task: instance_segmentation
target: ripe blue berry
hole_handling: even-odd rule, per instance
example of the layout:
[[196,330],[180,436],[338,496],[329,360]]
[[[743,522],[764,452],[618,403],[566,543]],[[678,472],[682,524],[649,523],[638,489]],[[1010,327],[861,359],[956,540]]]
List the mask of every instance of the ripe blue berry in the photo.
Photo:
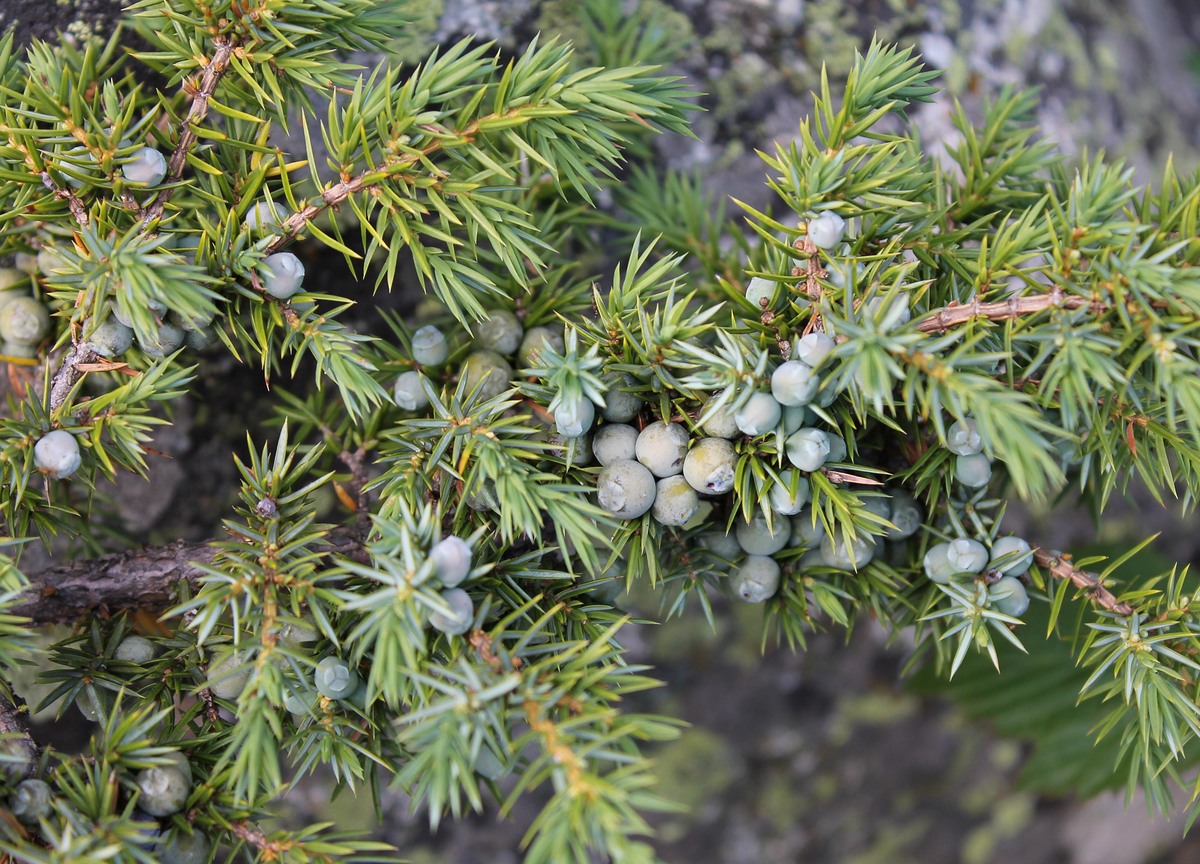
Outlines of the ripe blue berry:
[[423,366],[438,366],[445,362],[449,353],[448,343],[442,331],[434,325],[425,325],[414,332],[411,342],[411,356],[413,361]]
[[149,186],[157,186],[165,177],[168,169],[167,161],[163,154],[155,148],[149,147],[142,147],[134,153],[132,158],[122,166],[122,173],[128,181]]
[[263,261],[265,271],[261,283],[265,292],[278,299],[287,299],[300,292],[305,274],[305,267],[299,258],[291,252],[278,252],[267,256]]
[[752,395],[741,408],[735,411],[734,418],[739,429],[743,434],[753,437],[771,432],[779,425],[782,415],[782,406],[770,393],[758,392]]
[[643,400],[628,389],[637,386],[636,379],[625,373],[610,373],[605,374],[602,378],[605,388],[605,405],[600,411],[605,420],[616,423],[629,423],[637,416],[643,404]]
[[20,296],[12,298],[0,308],[0,337],[8,342],[32,344],[40,342],[50,330],[50,315],[46,306],[32,297]]
[[841,241],[845,230],[845,220],[836,213],[825,211],[808,222],[808,237],[817,248],[824,249],[831,249]]
[[143,353],[152,358],[162,358],[182,347],[185,339],[185,332],[180,328],[166,321],[160,324],[151,340],[138,339],[139,346]]
[[727,493],[733,488],[738,457],[733,445],[724,438],[711,437],[702,439],[688,451],[685,457],[683,468],[684,477],[695,491],[705,494],[715,495]]
[[763,515],[756,515],[751,521],[739,521],[736,526],[736,536],[743,550],[750,555],[772,555],[785,547],[790,537],[791,529],[791,521],[781,517],[773,519],[769,527]]
[[988,484],[992,475],[991,463],[987,456],[981,453],[964,456],[957,456],[955,462],[955,477],[958,482],[969,488],[981,488]]
[[456,587],[466,579],[471,570],[472,554],[470,546],[460,537],[452,535],[442,539],[430,549],[429,557],[433,564],[438,580],[447,588]]
[[136,782],[140,792],[137,804],[149,814],[156,817],[163,817],[179,811],[185,805],[190,789],[190,784],[184,772],[175,764],[165,766],[154,766],[144,769],[137,775]]
[[669,526],[681,526],[687,523],[697,511],[700,501],[697,493],[683,476],[675,475],[657,480],[655,498],[652,508],[652,516],[661,524]]
[[722,530],[715,530],[704,533],[700,538],[701,545],[720,558],[731,562],[736,560],[742,556],[743,551],[734,533],[726,533]]
[[790,360],[783,363],[773,372],[771,380],[771,389],[773,397],[783,406],[807,406],[815,396],[820,382],[810,366],[798,360]]
[[845,439],[840,436],[832,434],[828,434],[829,450],[825,460],[825,464],[834,463],[840,463],[845,461],[848,453],[848,451]]
[[51,788],[45,781],[38,779],[26,779],[19,783],[9,801],[10,811],[21,823],[28,825],[36,825],[42,817],[49,815],[53,796]]
[[1021,581],[1013,576],[1004,576],[988,588],[988,598],[991,604],[1001,613],[1012,617],[1018,617],[1022,615],[1028,610],[1030,603],[1027,590]]
[[314,671],[314,682],[317,692],[330,699],[339,700],[349,698],[359,686],[360,680],[358,673],[349,663],[335,656],[327,656],[318,663]]
[[208,864],[212,855],[212,844],[206,835],[198,831],[187,834],[176,827],[165,840],[160,839],[154,850],[160,864]]
[[134,337],[134,331],[129,327],[123,324],[111,315],[98,325],[87,338],[87,342],[98,355],[109,358],[119,356],[131,347]]
[[836,346],[835,340],[823,332],[815,331],[800,338],[793,347],[791,353],[791,359],[802,362],[815,369]]
[[785,447],[788,459],[795,467],[807,472],[817,471],[826,461],[831,451],[830,436],[822,430],[810,426],[799,430],[787,438]]
[[991,547],[988,567],[1006,575],[1019,576],[1027,572],[1033,561],[1033,554],[1030,544],[1021,538],[1013,536],[998,537]]
[[[780,473],[780,481],[771,486],[769,492],[769,501],[772,510],[778,514],[790,516],[798,514],[810,499],[810,487],[808,479],[802,476],[795,469],[788,469]],[[793,485],[796,490],[792,492]]]
[[407,411],[421,411],[429,405],[429,399],[422,382],[422,375],[413,369],[398,376],[394,385],[394,400],[399,407]]
[[910,494],[903,490],[892,490],[892,494],[890,520],[894,527],[884,532],[884,538],[890,540],[900,540],[912,536],[920,528],[923,518],[923,512],[919,504]]
[[617,423],[610,423],[598,429],[593,437],[592,448],[597,462],[602,466],[608,466],[618,461],[636,458],[636,441],[639,433],[637,429],[630,425]]
[[477,347],[494,351],[505,356],[511,355],[517,351],[522,339],[524,329],[514,313],[508,310],[492,310],[485,320],[475,325],[475,343]]
[[449,608],[449,615],[436,610],[430,616],[430,625],[436,629],[448,635],[462,635],[469,631],[473,622],[474,612],[473,602],[467,592],[459,588],[453,588],[441,593],[441,599]]
[[639,435],[635,444],[636,459],[651,471],[655,476],[660,478],[682,473],[684,460],[687,454],[689,438],[686,430],[681,424],[657,421],[646,426]]
[[633,460],[620,460],[605,467],[597,477],[598,502],[603,509],[618,518],[629,519],[640,517],[652,507],[656,491],[656,483],[653,473],[640,462]]
[[949,562],[948,554],[950,547],[950,543],[940,543],[928,548],[923,560],[924,571],[929,579],[940,584],[948,584],[952,575],[958,572]]
[[977,428],[975,420],[969,417],[962,421],[957,421],[951,425],[947,431],[946,440],[947,449],[959,456],[970,456],[982,452],[982,440]]
[[462,378],[466,383],[466,392],[471,393],[477,386],[479,389],[479,399],[486,400],[494,398],[509,388],[514,371],[502,355],[490,350],[477,350],[468,355],[464,362],[460,373]]
[[804,546],[811,550],[817,549],[827,535],[824,523],[818,519],[814,520],[811,508],[805,507],[791,520],[792,528],[792,537],[788,543],[793,546]]
[[748,603],[762,603],[777,592],[780,582],[780,566],[773,558],[763,555],[748,555],[733,579],[733,589],[739,598]]
[[140,665],[144,665],[152,661],[156,653],[154,644],[147,638],[137,635],[131,635],[124,638],[118,645],[114,652],[114,659]]
[[37,470],[51,479],[62,479],[71,475],[81,466],[82,460],[79,446],[76,437],[65,430],[53,430],[38,440],[34,447],[34,463]]

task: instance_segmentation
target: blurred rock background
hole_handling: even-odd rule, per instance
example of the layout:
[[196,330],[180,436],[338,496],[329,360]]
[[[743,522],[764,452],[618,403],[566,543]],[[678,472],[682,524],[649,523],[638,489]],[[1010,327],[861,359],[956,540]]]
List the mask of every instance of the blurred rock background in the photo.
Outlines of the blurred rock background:
[[[637,707],[681,717],[693,725],[657,754],[664,793],[688,806],[685,813],[656,819],[660,855],[670,864],[822,862],[861,864],[979,864],[1017,860],[1029,864],[1178,864],[1200,860],[1200,839],[1181,840],[1182,820],[1150,817],[1139,800],[1126,809],[1118,793],[1083,801],[1048,796],[1019,783],[1028,743],[998,736],[945,700],[918,696],[901,679],[906,647],[874,627],[816,635],[802,654],[759,644],[759,609],[719,602],[717,629],[691,614],[661,626],[631,626],[623,635],[633,661],[650,663],[667,686],[641,698]],[[1044,133],[1073,155],[1101,148],[1132,166],[1142,182],[1153,182],[1170,152],[1184,172],[1200,165],[1200,10],[1193,0],[642,0],[642,13],[671,36],[670,70],[692,81],[707,112],[696,117],[696,141],[663,141],[662,158],[671,167],[701,172],[713,190],[760,207],[771,206],[756,151],[790,139],[810,107],[823,62],[836,83],[871,36],[916,46],[930,65],[944,69],[945,94],[914,112],[925,139],[934,148],[954,139],[948,115],[957,98],[977,117],[984,101],[1005,86],[1042,87],[1039,122]],[[262,418],[254,399],[225,398],[254,388],[228,387],[221,398],[196,397],[181,404],[156,445],[164,456],[153,464],[149,482],[127,477],[121,483],[123,530],[145,542],[212,536],[233,497],[232,452],[243,450],[245,430]],[[471,35],[514,49],[538,32],[586,42],[577,0],[428,0],[396,55],[412,63],[433,43]],[[521,803],[507,821],[490,811],[431,834],[401,795],[388,793],[385,835],[416,864],[506,864],[520,861],[520,837],[538,802]],[[1068,501],[1053,511],[1011,512],[1008,523],[1031,540],[1061,547],[1125,543],[1162,530],[1156,551],[1179,563],[1200,561],[1196,531],[1136,492],[1101,538]],[[48,38],[61,29],[75,39],[109,31],[120,7],[110,0],[0,1],[0,27],[15,26],[21,38]],[[312,781],[295,790],[280,818],[334,819],[342,829],[374,824],[369,805],[345,795],[329,805],[327,784]],[[256,374],[216,358],[199,380],[253,379]],[[630,608],[653,615],[653,599],[631,597]],[[611,0],[631,14],[638,3]]]

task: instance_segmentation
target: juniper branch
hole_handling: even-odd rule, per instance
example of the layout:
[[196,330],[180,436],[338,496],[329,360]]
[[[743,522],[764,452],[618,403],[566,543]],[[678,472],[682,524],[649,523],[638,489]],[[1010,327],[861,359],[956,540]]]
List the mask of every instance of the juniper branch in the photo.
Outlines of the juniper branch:
[[1106,588],[1095,574],[1073,567],[1063,555],[1040,548],[1034,548],[1034,557],[1037,564],[1058,579],[1069,582],[1086,593],[1088,597],[1105,609],[1123,616],[1131,616],[1135,610],[1130,604],[1120,601]]
[[930,313],[917,324],[917,330],[929,333],[943,331],[981,316],[995,321],[1022,317],[1056,307],[1068,309],[1090,308],[1098,314],[1107,311],[1108,306],[1087,298],[1065,294],[1057,287],[1045,294],[1012,298],[1004,301],[984,302],[975,301],[962,305],[954,303]]

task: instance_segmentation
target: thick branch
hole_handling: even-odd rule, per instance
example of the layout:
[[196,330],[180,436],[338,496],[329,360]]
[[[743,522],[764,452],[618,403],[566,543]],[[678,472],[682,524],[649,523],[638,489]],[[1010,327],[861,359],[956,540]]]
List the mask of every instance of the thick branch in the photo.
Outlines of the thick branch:
[[[8,610],[12,614],[29,617],[37,624],[72,621],[94,613],[110,614],[126,610],[161,611],[174,604],[176,586],[183,580],[196,587],[202,574],[193,562],[210,565],[218,549],[210,543],[178,543],[55,565],[30,577],[30,587],[23,592],[22,602]],[[337,530],[326,537],[321,549],[328,553],[353,554],[361,548],[360,542],[347,531]]]
[[52,411],[58,409],[66,400],[71,390],[82,376],[83,372],[79,367],[93,362],[98,359],[98,355],[88,343],[79,342],[74,344],[65,356],[52,381],[50,397],[50,407]]
[[1134,611],[1133,607],[1126,603],[1120,601],[1104,586],[1096,575],[1073,567],[1064,557],[1041,548],[1036,548],[1033,553],[1037,564],[1058,579],[1069,582],[1084,592],[1095,602],[1105,609],[1120,615],[1127,616],[1132,615]]
[[1083,297],[1065,294],[1057,287],[1048,293],[1031,296],[1015,297],[1006,301],[984,302],[974,301],[964,305],[952,304],[929,314],[917,324],[917,329],[923,332],[939,332],[967,322],[974,318],[983,317],[992,320],[1014,319],[1055,307],[1070,309],[1089,307],[1102,311],[1106,309],[1104,305]]
[[161,189],[141,215],[143,228],[160,218],[175,189],[175,184],[182,178],[188,156],[198,139],[196,129],[208,116],[210,99],[229,65],[236,45],[226,37],[220,36],[214,38],[215,51],[205,68],[195,89],[189,112],[181,123],[177,144],[168,162],[168,171],[164,181],[165,187]]

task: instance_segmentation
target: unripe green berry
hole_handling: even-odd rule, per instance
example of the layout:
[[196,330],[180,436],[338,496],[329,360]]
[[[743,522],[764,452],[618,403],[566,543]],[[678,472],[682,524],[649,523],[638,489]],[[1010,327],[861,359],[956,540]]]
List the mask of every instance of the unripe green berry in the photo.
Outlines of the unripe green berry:
[[37,269],[44,277],[50,277],[58,274],[61,270],[65,269],[66,263],[64,259],[52,247],[44,246],[37,253],[36,257]]
[[22,343],[38,343],[46,336],[50,328],[50,316],[47,307],[33,297],[19,296],[11,299],[0,308],[0,337],[7,341]]
[[732,490],[735,481],[738,456],[732,444],[724,438],[703,438],[686,453],[683,468],[683,474],[688,483],[698,492],[711,495],[723,494]]
[[782,406],[770,393],[758,392],[752,395],[741,408],[735,411],[734,417],[739,430],[747,436],[754,437],[773,431],[779,424],[782,414]]
[[41,437],[34,446],[34,463],[37,470],[51,479],[63,479],[73,474],[83,464],[78,442],[75,436],[65,430],[54,430]]
[[252,668],[244,663],[244,657],[238,652],[224,653],[209,666],[206,685],[216,697],[228,700],[236,700],[244,689],[252,673]]
[[36,756],[36,750],[33,742],[28,738],[23,736],[0,739],[0,777],[10,784],[18,784],[32,772]]
[[50,813],[53,796],[51,788],[45,781],[36,778],[24,780],[18,784],[9,802],[11,813],[22,823],[28,825],[36,825],[42,817],[46,816]]
[[423,366],[438,366],[445,362],[449,354],[449,346],[445,336],[439,328],[433,325],[425,325],[415,331],[411,340],[411,356],[413,361]]
[[957,456],[955,462],[955,479],[964,486],[971,488],[980,488],[986,486],[990,481],[992,474],[991,463],[987,456],[981,453],[964,456]]
[[635,427],[626,424],[610,423],[599,428],[593,436],[592,447],[597,462],[602,466],[608,466],[618,461],[636,458],[636,441],[639,433]]
[[261,282],[264,291],[277,299],[288,299],[301,290],[305,274],[305,267],[299,258],[291,252],[279,252],[266,256],[263,261],[265,273],[262,277]]
[[822,430],[810,426],[799,430],[787,438],[785,446],[787,457],[793,465],[803,471],[810,472],[818,470],[826,461],[831,451],[830,436]]
[[1017,577],[1005,575],[988,588],[988,598],[990,603],[1000,612],[1011,617],[1020,617],[1028,610],[1030,603],[1027,590],[1022,582]]
[[1015,536],[997,537],[991,548],[988,564],[988,568],[1010,576],[1019,576],[1027,572],[1033,562],[1033,553],[1030,544],[1023,539]]
[[422,382],[422,375],[413,369],[400,374],[397,378],[393,390],[394,400],[401,409],[408,411],[419,411],[425,409],[430,404],[429,399]]
[[508,772],[504,763],[487,747],[481,747],[474,763],[474,771],[488,780],[497,781],[503,778]]
[[314,682],[316,689],[321,695],[331,699],[339,700],[348,698],[358,688],[360,681],[358,673],[349,663],[335,656],[328,656],[319,661],[314,671]]
[[620,460],[603,468],[597,479],[598,502],[603,509],[618,518],[629,519],[640,517],[652,507],[656,491],[656,482],[652,472],[636,460]]
[[478,348],[491,350],[505,356],[513,355],[520,345],[524,329],[513,312],[501,309],[491,311],[486,319],[475,326],[475,343]]
[[193,773],[191,763],[185,754],[178,750],[172,750],[162,755],[162,758],[166,760],[170,766],[177,768],[182,774],[189,787],[193,784]]
[[720,393],[709,398],[702,409],[700,416],[702,431],[707,435],[714,438],[732,439],[740,434],[733,411],[728,404],[719,407],[715,406]]
[[12,297],[4,297],[9,292],[13,292],[12,296],[19,296],[28,288],[28,274],[17,268],[0,267],[0,305]]
[[180,811],[185,804],[190,790],[190,785],[183,771],[177,766],[155,766],[142,770],[137,776],[136,782],[140,792],[137,804],[151,816],[162,817]]
[[318,697],[317,691],[302,687],[297,689],[286,691],[283,700],[283,707],[291,714],[297,717],[303,717],[312,714]]
[[687,523],[699,507],[699,496],[683,476],[675,475],[657,480],[655,498],[652,508],[652,516],[661,524],[669,526],[681,526]]
[[320,635],[316,629],[304,620],[299,621],[289,621],[282,626],[279,631],[278,640],[286,647],[294,647],[319,641]]
[[636,379],[625,373],[607,373],[601,378],[605,386],[605,405],[601,410],[602,417],[607,421],[617,423],[629,423],[635,419],[644,403],[642,399],[627,389],[637,385]]
[[107,691],[95,686],[84,686],[75,697],[74,704],[84,718],[91,722],[100,722],[108,713],[111,707],[112,697]]
[[682,473],[684,460],[687,454],[689,438],[686,430],[681,424],[656,421],[643,428],[635,443],[635,451],[637,460],[651,471],[655,476],[660,478]]
[[824,332],[815,331],[800,338],[792,348],[791,359],[802,362],[815,369],[836,346],[836,342]]
[[518,361],[521,368],[535,367],[541,365],[541,353],[546,347],[560,353],[564,350],[564,340],[562,335],[554,329],[543,326],[535,326],[528,329],[525,333],[518,349]]
[[513,373],[512,368],[500,353],[489,350],[477,350],[468,355],[464,362],[460,373],[462,378],[466,383],[466,392],[471,393],[477,386],[479,389],[479,399],[486,400],[494,398],[509,388]]
[[113,658],[121,661],[141,665],[149,664],[153,659],[156,652],[154,644],[147,638],[137,635],[131,635],[124,638],[118,645],[114,651]]
[[808,238],[818,249],[831,249],[841,241],[845,230],[845,220],[836,213],[826,211],[811,219],[808,224]]
[[474,612],[474,605],[468,593],[461,588],[453,588],[441,593],[441,599],[449,609],[449,614],[438,611],[431,613],[429,621],[431,626],[448,635],[462,635],[469,631],[473,622]]
[[[788,469],[780,473],[780,481],[771,486],[768,495],[771,509],[781,515],[790,516],[798,514],[810,499],[810,485],[808,479],[802,476],[794,469]],[[792,492],[793,484],[796,490]]]
[[771,394],[781,405],[789,407],[805,406],[810,403],[815,396],[820,382],[810,366],[797,360],[789,360],[776,368],[771,377]]
[[165,178],[168,167],[166,157],[158,150],[151,147],[142,147],[134,153],[132,158],[122,166],[122,172],[127,181],[148,186],[156,186]]
[[770,556],[749,554],[733,578],[733,590],[739,598],[748,603],[761,603],[775,594],[779,588],[781,571],[778,563]]
[[583,467],[591,465],[595,459],[592,447],[592,436],[585,434],[573,437],[568,437],[555,430],[548,435],[548,443],[559,449],[559,457],[565,461],[569,458],[572,466]]
[[751,521],[739,521],[736,526],[736,536],[741,547],[749,555],[769,556],[783,549],[790,538],[791,526],[790,520],[780,517],[773,519],[770,527],[763,515],[756,515]]
[[472,561],[472,552],[470,546],[460,537],[452,535],[442,539],[431,548],[428,558],[432,561],[437,578],[447,588],[455,587],[462,583],[470,573]]
[[756,309],[775,309],[778,297],[781,292],[781,286],[779,282],[761,277],[753,277],[746,287],[746,298]]

